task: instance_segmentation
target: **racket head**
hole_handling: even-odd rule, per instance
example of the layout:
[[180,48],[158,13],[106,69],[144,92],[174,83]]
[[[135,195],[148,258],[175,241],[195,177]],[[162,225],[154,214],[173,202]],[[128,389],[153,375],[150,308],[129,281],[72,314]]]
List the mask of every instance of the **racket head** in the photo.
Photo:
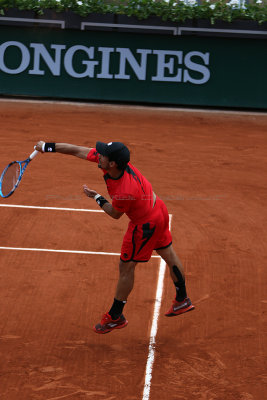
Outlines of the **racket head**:
[[0,178],[0,193],[1,197],[5,198],[10,196],[14,192],[18,185],[21,179],[22,175],[24,171],[23,171],[21,163],[17,161],[14,161],[6,166]]

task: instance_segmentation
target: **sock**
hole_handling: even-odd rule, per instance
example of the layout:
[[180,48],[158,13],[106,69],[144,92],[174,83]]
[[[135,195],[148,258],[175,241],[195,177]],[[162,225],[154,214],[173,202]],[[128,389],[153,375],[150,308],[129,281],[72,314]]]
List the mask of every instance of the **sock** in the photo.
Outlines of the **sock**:
[[176,290],[176,301],[180,302],[184,300],[187,296],[186,288],[185,285],[185,281],[182,282],[178,281],[179,282],[174,282],[174,283]]
[[122,313],[124,307],[126,303],[126,301],[121,301],[114,298],[114,301],[112,306],[109,312],[109,314],[113,320],[115,320],[119,318]]
[[183,276],[179,269],[175,264],[172,268],[174,273],[177,278],[177,281],[175,282],[174,283],[176,290],[176,301],[180,302],[184,300],[187,296],[186,290],[184,277]]

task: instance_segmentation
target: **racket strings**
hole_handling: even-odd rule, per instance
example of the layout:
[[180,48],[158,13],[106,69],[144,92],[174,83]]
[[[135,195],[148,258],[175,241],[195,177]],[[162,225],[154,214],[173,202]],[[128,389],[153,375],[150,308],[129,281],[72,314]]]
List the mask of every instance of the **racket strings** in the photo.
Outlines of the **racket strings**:
[[3,196],[7,196],[9,193],[13,191],[19,179],[21,170],[20,168],[20,164],[18,163],[14,163],[9,166],[5,172],[2,178],[2,181],[1,188]]

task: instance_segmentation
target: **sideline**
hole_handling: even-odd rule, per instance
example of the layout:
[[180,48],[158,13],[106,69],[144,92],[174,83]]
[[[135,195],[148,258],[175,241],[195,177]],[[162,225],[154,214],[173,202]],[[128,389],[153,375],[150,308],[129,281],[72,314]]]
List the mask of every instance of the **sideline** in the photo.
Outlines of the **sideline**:
[[[158,320],[161,306],[163,290],[164,280],[166,265],[165,261],[161,258],[160,264],[158,280],[157,285],[156,296],[154,308],[152,324],[150,334],[149,350],[148,355],[146,367],[145,377],[145,381],[142,400],[148,400],[150,395],[150,391],[152,375],[153,366],[155,357],[155,352],[156,338],[158,326]],[[171,231],[171,226],[172,216],[173,215],[169,214],[169,228]]]

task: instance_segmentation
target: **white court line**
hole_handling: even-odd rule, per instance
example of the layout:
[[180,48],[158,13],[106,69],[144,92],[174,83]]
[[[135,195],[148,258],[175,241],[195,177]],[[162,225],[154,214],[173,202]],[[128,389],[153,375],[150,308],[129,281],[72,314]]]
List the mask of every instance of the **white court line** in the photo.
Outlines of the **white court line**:
[[111,255],[118,256],[121,254],[119,253],[98,252],[90,251],[68,250],[64,250],[50,249],[36,248],[32,248],[12,247],[2,247],[1,245],[0,250],[7,250],[26,251],[46,252],[66,253],[81,254],[101,255]]
[[[149,350],[148,355],[146,367],[145,377],[145,381],[142,400],[148,400],[150,395],[150,391],[152,375],[153,366],[155,357],[155,350],[156,338],[158,326],[158,321],[161,305],[163,290],[164,279],[166,267],[165,260],[161,259],[158,278],[156,296],[152,324],[150,334]],[[170,213],[169,218],[170,218],[169,223],[169,229],[171,229],[171,224],[172,216]]]
[[[157,286],[155,303],[154,308],[152,324],[150,333],[150,337],[148,355],[145,374],[145,381],[142,400],[149,400],[151,383],[153,366],[155,357],[155,350],[156,338],[158,327],[158,321],[161,305],[163,290],[164,278],[166,269],[166,265],[165,261],[161,258],[160,265]],[[68,250],[45,249],[35,248],[6,247],[0,246],[0,250],[32,251],[41,252],[67,253],[74,254],[102,255],[117,256],[121,253],[98,252],[90,251]],[[4,204],[0,204],[0,206],[5,207],[31,208],[38,209],[58,210],[71,211],[99,212],[103,212],[103,210],[94,210],[80,209],[64,208],[50,207],[28,206]],[[172,216],[170,213],[169,218],[169,228],[171,231],[171,224]],[[152,258],[160,258],[159,256],[153,255]]]
[[[6,250],[25,251],[45,252],[63,253],[78,254],[98,255],[121,256],[120,255],[120,253],[104,252],[87,251],[73,250],[60,250],[54,249],[34,248],[14,247],[6,247],[0,246],[0,250]],[[154,255],[152,255],[152,258],[160,258],[160,256]]]
[[23,208],[32,209],[55,210],[69,211],[84,212],[90,212],[101,213],[105,212],[103,210],[89,209],[81,209],[69,208],[55,207],[51,207],[33,206],[20,205],[4,204],[0,204],[0,207]]

